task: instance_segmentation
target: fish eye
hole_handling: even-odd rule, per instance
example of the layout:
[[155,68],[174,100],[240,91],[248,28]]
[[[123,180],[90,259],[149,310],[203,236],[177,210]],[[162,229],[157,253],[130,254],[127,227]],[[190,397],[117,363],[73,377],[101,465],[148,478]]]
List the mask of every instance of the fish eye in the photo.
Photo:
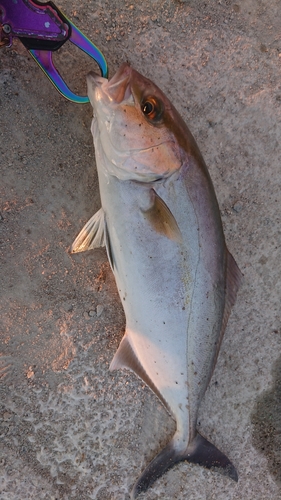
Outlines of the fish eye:
[[150,115],[154,112],[154,104],[152,103],[153,102],[147,101],[143,104],[143,109],[142,109],[144,114],[149,116]]
[[147,118],[152,121],[157,121],[161,118],[163,110],[163,107],[160,102],[153,97],[149,97],[144,99],[141,105],[141,109],[146,118]]

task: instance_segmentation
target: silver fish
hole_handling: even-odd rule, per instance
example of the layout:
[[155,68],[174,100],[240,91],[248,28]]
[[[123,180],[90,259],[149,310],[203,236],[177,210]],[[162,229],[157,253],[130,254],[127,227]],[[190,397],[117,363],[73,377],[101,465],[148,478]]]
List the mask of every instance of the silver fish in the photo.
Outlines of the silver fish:
[[110,365],[110,370],[125,368],[133,370],[154,392],[176,419],[176,432],[170,442],[150,463],[135,484],[132,493],[132,499],[146,489],[168,469],[182,459],[208,467],[221,467],[237,482],[237,472],[228,458],[196,431],[198,409],[213,372],[231,308],[234,304],[241,279],[241,273],[226,246],[217,200],[208,171],[194,138],[173,105],[155,84],[141,75],[127,64],[123,64],[112,79],[108,80],[92,74],[88,76],[88,92],[94,111],[92,126],[102,207],[88,222],[73,243],[72,252],[78,252],[105,245],[126,317],[126,332]]

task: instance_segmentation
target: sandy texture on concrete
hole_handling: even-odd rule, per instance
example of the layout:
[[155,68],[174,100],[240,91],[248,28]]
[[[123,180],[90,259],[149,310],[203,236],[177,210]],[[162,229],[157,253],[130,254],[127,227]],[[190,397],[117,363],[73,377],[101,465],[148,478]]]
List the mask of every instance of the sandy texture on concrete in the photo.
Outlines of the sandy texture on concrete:
[[[1,315],[1,401],[0,500],[90,500],[128,500],[131,486],[145,466],[173,434],[174,424],[154,395],[134,375],[127,372],[109,373],[108,367],[124,332],[124,317],[105,252],[101,250],[70,256],[68,249],[80,229],[100,205],[90,125],[92,111],[90,105],[78,105],[67,102],[57,93],[19,42],[10,49],[0,49],[0,102],[1,110],[0,147]],[[215,372],[200,409],[199,426],[202,433],[230,457],[239,472],[238,484],[214,472],[182,462],[166,474],[139,500],[279,500],[281,496],[281,359],[280,351],[281,243],[280,216],[281,197],[280,150],[281,124],[281,48],[280,29],[281,7],[279,0],[141,1],[132,4],[115,0],[78,2],[61,0],[58,5],[105,53],[112,76],[123,60],[127,60],[139,71],[156,82],[167,94],[189,125],[207,162],[219,201],[228,246],[244,274],[244,281],[228,325]],[[66,44],[56,59],[63,74],[73,89],[85,92],[85,76],[88,71],[97,69],[94,63]]]

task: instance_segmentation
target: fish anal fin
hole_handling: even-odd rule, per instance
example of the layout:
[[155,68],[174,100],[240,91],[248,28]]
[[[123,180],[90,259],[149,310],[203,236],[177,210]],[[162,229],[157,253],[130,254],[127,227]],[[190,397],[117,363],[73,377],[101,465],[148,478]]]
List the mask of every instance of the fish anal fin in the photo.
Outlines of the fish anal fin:
[[182,236],[176,220],[172,213],[166,204],[158,194],[152,188],[150,192],[151,198],[151,206],[147,209],[142,211],[145,217],[151,225],[155,231],[167,237],[168,238],[177,242],[182,242]]
[[238,475],[236,469],[227,457],[211,443],[198,433],[187,449],[188,450],[178,452],[173,439],[168,444],[148,465],[140,477],[136,482],[131,493],[131,499],[134,500],[140,493],[144,492],[159,478],[168,470],[181,461],[186,461],[203,466],[209,469],[219,469],[226,475],[237,482],[238,480]]
[[72,253],[76,253],[100,247],[105,246],[105,221],[104,212],[101,207],[88,221],[78,235],[72,245],[70,251]]
[[125,334],[121,341],[119,346],[110,365],[110,371],[124,368],[132,371],[140,378],[145,382],[148,387],[153,391],[163,404],[168,410],[170,413],[170,408],[160,392],[152,381],[143,367],[134,351],[127,334]]

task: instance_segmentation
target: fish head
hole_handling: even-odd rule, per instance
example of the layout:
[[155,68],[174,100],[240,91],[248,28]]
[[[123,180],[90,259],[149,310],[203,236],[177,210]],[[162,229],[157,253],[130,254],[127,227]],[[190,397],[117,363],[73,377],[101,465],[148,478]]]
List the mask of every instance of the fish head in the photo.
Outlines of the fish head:
[[101,77],[90,73],[87,78],[89,97],[94,110],[93,131],[96,148],[98,144],[102,151],[104,168],[111,174],[122,180],[136,180],[142,182],[150,182],[168,177],[180,169],[183,161],[182,147],[183,137],[181,129],[182,119],[163,92],[151,81],[140,74],[125,62],[110,80]]

